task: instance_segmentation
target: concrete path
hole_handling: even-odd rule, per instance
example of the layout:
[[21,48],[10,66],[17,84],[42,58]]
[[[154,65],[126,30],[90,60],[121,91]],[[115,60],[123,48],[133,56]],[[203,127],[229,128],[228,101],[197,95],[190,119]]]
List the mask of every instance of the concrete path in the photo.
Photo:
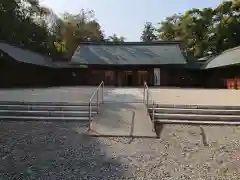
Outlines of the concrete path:
[[142,103],[143,101],[143,89],[135,88],[116,88],[112,89],[107,89],[105,93],[104,94],[104,101],[107,102],[114,102],[131,103]]
[[[240,96],[240,90],[214,89],[195,89],[173,88],[150,88],[150,95],[149,100],[151,101],[154,99],[157,103],[166,104],[191,104],[214,105],[229,105],[240,106],[239,98]],[[33,89],[29,88],[17,89],[0,89],[0,101],[26,101],[53,102],[88,102],[91,96],[97,88],[97,86],[78,86],[74,87],[60,87],[38,88]],[[130,102],[138,102],[138,103],[143,101],[143,88],[126,88],[104,87],[104,97],[105,101],[112,102],[121,102],[125,103]],[[92,102],[96,102],[96,95],[95,97]]]
[[[42,88],[38,88],[6,89],[0,89],[0,101],[25,101],[36,102],[34,101],[43,102],[88,102],[93,93],[97,90],[97,86],[80,86],[78,87],[56,87]],[[108,102],[143,102],[143,88],[122,88],[104,87],[104,100]],[[99,100],[101,100],[102,95],[101,89],[99,92]],[[95,96],[91,101],[96,102],[97,96]]]
[[113,136],[142,137],[146,137],[155,138],[156,136],[155,132],[152,131],[153,129],[152,123],[150,118],[148,115],[145,105],[140,103],[106,103],[101,106],[100,114],[94,117],[93,119],[91,135],[102,136]]

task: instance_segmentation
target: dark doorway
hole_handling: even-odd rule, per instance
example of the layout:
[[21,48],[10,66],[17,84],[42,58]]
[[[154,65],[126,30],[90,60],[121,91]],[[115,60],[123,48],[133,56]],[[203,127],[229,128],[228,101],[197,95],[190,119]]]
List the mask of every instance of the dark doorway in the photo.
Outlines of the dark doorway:
[[133,84],[133,79],[132,74],[128,74],[127,77],[127,84],[128,86],[132,86]]

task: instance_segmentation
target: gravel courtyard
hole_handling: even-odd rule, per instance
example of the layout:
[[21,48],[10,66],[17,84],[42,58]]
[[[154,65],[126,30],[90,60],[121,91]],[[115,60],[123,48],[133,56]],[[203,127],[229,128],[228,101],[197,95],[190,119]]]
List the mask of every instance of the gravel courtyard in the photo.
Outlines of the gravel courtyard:
[[[149,180],[164,179],[175,180],[198,180],[202,179],[217,180],[238,180],[240,176],[240,126],[217,126],[212,127],[206,126],[164,125],[161,135],[161,139],[142,139],[120,138],[102,138],[90,137],[84,134],[84,126],[76,123],[22,122],[14,122],[0,121],[0,180],[79,180],[83,179],[90,180],[112,180],[130,179]],[[239,105],[239,91],[221,90],[167,89],[151,89],[151,96],[158,102],[169,104],[173,103],[178,104],[200,104]],[[52,88],[40,90],[0,90],[0,100],[4,100],[55,101],[87,101],[95,89],[77,88]],[[138,90],[143,92],[142,88]]]
[[140,179],[144,180],[159,179],[174,179],[178,180],[197,179],[209,179],[213,180],[218,179],[235,180],[239,179],[240,171],[240,148],[239,144],[240,136],[240,127],[207,127],[175,125],[165,125],[162,132],[160,140],[154,139],[108,138],[95,138],[82,134],[84,127],[79,124],[50,123],[38,122],[0,122],[0,180],[25,180],[32,179],[37,180],[92,179],[104,179],[108,180],[115,179]]

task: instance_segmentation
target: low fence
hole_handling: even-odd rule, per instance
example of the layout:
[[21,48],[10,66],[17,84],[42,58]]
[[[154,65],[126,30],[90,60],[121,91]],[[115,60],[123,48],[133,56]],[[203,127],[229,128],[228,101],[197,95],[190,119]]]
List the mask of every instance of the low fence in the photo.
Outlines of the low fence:
[[240,89],[240,78],[234,78],[232,79],[226,79],[225,82],[227,88],[230,89]]

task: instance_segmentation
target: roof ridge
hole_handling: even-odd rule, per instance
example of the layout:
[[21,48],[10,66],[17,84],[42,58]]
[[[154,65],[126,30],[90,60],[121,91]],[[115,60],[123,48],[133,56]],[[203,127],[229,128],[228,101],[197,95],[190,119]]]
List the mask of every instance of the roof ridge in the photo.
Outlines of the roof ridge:
[[240,49],[240,46],[236,46],[236,47],[231,48],[224,51],[220,54],[219,55],[229,52],[239,49]]
[[25,46],[25,44],[21,44],[13,43],[8,41],[2,40],[0,40],[0,43],[11,46],[15,48],[16,48],[26,51],[40,55],[46,58],[52,58],[50,56],[36,51],[34,50],[32,50]]
[[[13,48],[16,50],[21,51],[19,52],[29,53],[30,55],[34,55],[36,58],[37,56],[42,58],[44,62],[49,63],[53,63],[52,58],[48,56],[35,51],[30,50],[25,47],[23,47],[23,48],[17,45],[11,43],[7,43],[5,40],[5,42],[0,40],[0,50],[7,54],[9,56],[18,61],[20,60],[18,59],[17,59],[11,55],[15,53],[13,53],[12,54],[7,51],[4,47],[8,48],[7,49],[11,48],[12,53]],[[35,64],[37,63],[32,63]],[[2,46],[3,44],[3,48]]]
[[182,42],[180,41],[159,41],[143,42],[136,42],[138,41],[132,42],[102,42],[90,41],[86,41],[84,42],[80,42],[80,45],[154,45],[169,44],[179,44]]

